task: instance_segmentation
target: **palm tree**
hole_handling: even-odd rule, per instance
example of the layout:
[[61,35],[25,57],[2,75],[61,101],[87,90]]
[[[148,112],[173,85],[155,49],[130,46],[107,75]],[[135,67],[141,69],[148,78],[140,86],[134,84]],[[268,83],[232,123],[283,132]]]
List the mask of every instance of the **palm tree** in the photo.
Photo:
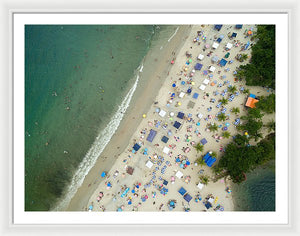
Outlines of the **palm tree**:
[[250,94],[250,90],[248,89],[244,89],[243,93],[246,94]]
[[199,178],[202,184],[207,185],[209,182],[209,177],[204,175],[200,176]]
[[200,143],[199,143],[193,147],[195,148],[197,152],[202,152],[204,148],[204,146]]
[[233,107],[231,111],[236,114],[240,112],[240,109],[237,107],[234,108]]
[[219,127],[215,124],[211,124],[209,128],[211,131],[216,132],[217,131]]
[[224,98],[223,98],[220,100],[218,101],[222,103],[222,105],[224,105],[228,104],[228,100]]
[[197,158],[195,162],[202,167],[205,163],[205,159],[204,161],[202,157],[198,157],[200,158]]
[[276,124],[274,120],[269,121],[266,125],[264,125],[267,129],[268,127],[268,131],[271,132],[273,130],[274,132],[276,128]]
[[224,138],[228,138],[232,135],[227,131],[224,131],[226,132],[223,132],[223,136]]
[[243,62],[248,59],[248,55],[246,54],[242,54],[239,60],[241,62]]
[[217,116],[218,120],[223,121],[225,121],[227,117],[226,116],[224,113],[221,113]]
[[229,92],[231,93],[235,93],[237,90],[236,86],[232,86],[228,88]]
[[216,152],[212,152],[211,155],[213,157],[217,158],[217,153]]

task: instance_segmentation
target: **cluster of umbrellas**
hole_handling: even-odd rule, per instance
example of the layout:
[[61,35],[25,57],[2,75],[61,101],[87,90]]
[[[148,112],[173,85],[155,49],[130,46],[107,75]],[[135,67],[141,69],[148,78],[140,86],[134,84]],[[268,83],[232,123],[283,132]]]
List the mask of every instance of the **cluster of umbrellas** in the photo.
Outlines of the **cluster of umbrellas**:
[[179,166],[179,167],[184,169],[187,168],[190,164],[190,162],[187,157],[184,159],[180,159],[182,158],[177,157],[175,161]]

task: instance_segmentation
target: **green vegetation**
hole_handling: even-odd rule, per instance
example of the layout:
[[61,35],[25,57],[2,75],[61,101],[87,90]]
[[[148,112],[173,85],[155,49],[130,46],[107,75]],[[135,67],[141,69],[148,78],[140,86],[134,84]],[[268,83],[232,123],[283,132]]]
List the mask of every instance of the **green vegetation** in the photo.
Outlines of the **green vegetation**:
[[207,185],[209,182],[209,177],[207,176],[203,175],[199,177],[201,183],[205,185]]
[[228,104],[228,100],[224,98],[223,98],[218,101],[222,103],[222,105],[227,105]]
[[200,143],[197,144],[193,147],[196,149],[197,153],[200,152],[202,152],[204,148],[204,146]]
[[247,144],[247,140],[245,136],[241,136],[235,138],[233,143],[231,143],[226,147],[226,151],[224,155],[220,160],[218,164],[215,168],[215,173],[220,173],[224,172],[226,176],[230,176],[233,181],[239,183],[245,180],[245,173],[249,172],[259,165],[260,165],[270,160],[275,159],[275,133],[272,133],[262,140],[255,146],[251,146]]
[[235,93],[237,90],[236,86],[232,86],[228,88],[228,91],[231,93]]
[[259,101],[256,105],[256,107],[260,109],[262,111],[266,113],[270,113],[268,114],[275,112],[275,94],[270,94],[269,96],[265,97],[262,96]]
[[254,86],[266,86],[275,89],[275,48],[276,50],[275,43],[275,25],[258,25],[257,28],[256,39],[257,37],[258,41],[252,48],[252,53],[250,63],[245,65],[241,65],[237,74],[238,79],[245,79],[247,85]]
[[217,131],[219,127],[215,124],[211,124],[209,127],[209,128],[212,132],[216,132]]
[[248,59],[248,55],[246,54],[241,54],[241,57],[239,59],[240,62],[243,62]]
[[231,112],[233,112],[235,114],[240,113],[240,109],[237,107],[233,108],[232,108]]
[[205,166],[205,162],[202,157],[198,157],[200,158],[197,158],[195,162],[202,167],[204,164]]
[[228,138],[232,135],[227,131],[224,131],[226,132],[223,132],[223,136],[224,138]]
[[263,126],[269,129],[268,130],[269,132],[274,131],[275,131],[276,127],[276,124],[274,120],[271,121],[270,121],[265,125]]
[[225,121],[227,117],[224,113],[220,113],[217,117],[219,121]]

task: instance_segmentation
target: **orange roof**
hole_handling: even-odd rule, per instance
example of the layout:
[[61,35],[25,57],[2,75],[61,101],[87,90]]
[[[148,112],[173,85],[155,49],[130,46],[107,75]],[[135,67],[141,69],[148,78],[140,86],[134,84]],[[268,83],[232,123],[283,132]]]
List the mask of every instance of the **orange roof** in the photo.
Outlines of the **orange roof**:
[[260,100],[255,99],[251,97],[248,97],[247,101],[245,105],[246,106],[251,108],[255,108],[255,103],[256,103]]

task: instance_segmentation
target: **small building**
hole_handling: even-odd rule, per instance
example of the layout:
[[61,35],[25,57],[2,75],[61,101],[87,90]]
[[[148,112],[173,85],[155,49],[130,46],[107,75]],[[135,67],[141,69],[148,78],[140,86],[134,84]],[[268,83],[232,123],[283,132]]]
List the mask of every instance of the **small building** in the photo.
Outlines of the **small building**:
[[232,48],[233,44],[229,43],[227,43],[226,48],[227,50],[228,48],[228,50]]
[[210,66],[209,69],[210,72],[214,72],[216,68],[214,66]]
[[197,99],[199,95],[198,93],[194,93],[193,96],[194,99]]
[[200,141],[202,145],[204,145],[208,142],[207,141],[204,137],[203,139],[200,140],[202,141]]
[[255,105],[258,101],[259,103],[259,101],[254,94],[250,94],[249,97],[248,97],[245,105],[246,107],[255,108]]

